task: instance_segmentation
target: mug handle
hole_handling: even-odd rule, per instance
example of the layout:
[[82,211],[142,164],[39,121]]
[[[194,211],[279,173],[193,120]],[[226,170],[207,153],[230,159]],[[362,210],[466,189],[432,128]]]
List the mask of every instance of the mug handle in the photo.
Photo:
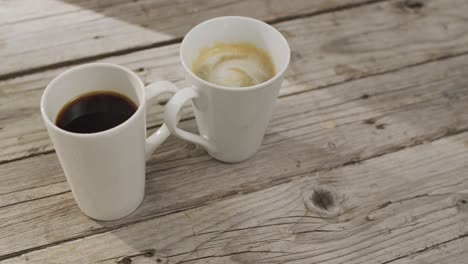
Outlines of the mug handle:
[[[159,81],[150,84],[145,87],[145,100],[147,104],[152,99],[166,93],[175,94],[177,93],[178,89],[174,84],[168,81]],[[145,156],[146,160],[148,160],[156,149],[170,136],[170,132],[165,124],[162,124],[160,128],[150,136],[146,139]]]
[[189,100],[199,97],[199,95],[197,91],[191,87],[186,87],[177,92],[169,101],[165,106],[164,121],[167,127],[171,133],[180,138],[187,141],[200,145],[206,149],[210,153],[216,153],[215,148],[212,142],[205,138],[199,135],[194,134],[181,129],[176,126],[179,122],[179,115],[180,111],[185,103]]

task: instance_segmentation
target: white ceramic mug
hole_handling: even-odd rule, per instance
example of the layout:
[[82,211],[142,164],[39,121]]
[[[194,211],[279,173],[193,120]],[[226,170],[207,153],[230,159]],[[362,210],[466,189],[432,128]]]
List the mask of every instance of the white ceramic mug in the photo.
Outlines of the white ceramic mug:
[[[79,208],[89,217],[99,220],[113,220],[126,216],[136,209],[143,199],[145,183],[145,160],[170,134],[165,125],[147,139],[146,136],[146,105],[148,100],[165,93],[175,93],[177,88],[168,82],[156,82],[146,87],[137,75],[126,68],[116,65],[104,63],[92,63],[73,68],[64,72],[51,81],[43,93],[41,100],[41,113],[60,162]],[[83,94],[94,91],[113,91],[126,96],[136,103],[138,107],[136,111],[128,120],[117,126],[101,132],[86,134],[68,132],[56,126],[55,121],[59,112],[65,104]]]
[[[275,28],[261,21],[245,17],[228,16],[208,20],[194,27],[183,39],[180,49],[180,58],[188,81],[192,86],[183,89],[171,98],[165,109],[165,123],[171,132],[180,138],[200,145],[206,149],[210,155],[219,160],[226,162],[237,162],[245,160],[253,156],[260,146],[280,89],[290,58],[290,51],[287,41]],[[269,53],[276,68],[276,75],[271,79],[265,82],[251,87],[235,88],[226,87],[207,82],[195,75],[191,70],[193,60],[197,58],[201,49],[220,42],[228,43],[247,42],[253,44]],[[194,110],[200,136],[183,130],[177,127],[178,119],[178,114],[184,103],[191,99]]]

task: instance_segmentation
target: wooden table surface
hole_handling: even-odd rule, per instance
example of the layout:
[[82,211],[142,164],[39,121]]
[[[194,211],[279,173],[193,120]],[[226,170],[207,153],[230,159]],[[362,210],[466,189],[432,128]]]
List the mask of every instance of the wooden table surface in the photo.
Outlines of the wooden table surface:
[[[261,0],[251,1],[91,0],[0,0],[0,263],[158,263],[314,263],[329,264],[378,263],[382,264],[427,263],[468,264],[468,0]],[[147,163],[146,199],[133,214],[118,221],[96,222],[82,214],[75,203],[41,119],[39,108],[40,96],[49,81],[64,70],[82,63],[97,61],[119,63],[137,72],[146,83],[158,80],[169,80],[184,86],[183,72],[178,60],[179,44],[184,34],[199,22],[222,15],[244,15],[264,20],[280,30],[291,44],[292,58],[277,105],[260,150],[251,160],[235,164],[224,164],[213,159],[195,145],[170,137]],[[153,130],[161,125],[163,106],[153,105],[148,114],[149,129]],[[193,114],[188,106],[184,111],[181,126],[192,131],[196,130]]]

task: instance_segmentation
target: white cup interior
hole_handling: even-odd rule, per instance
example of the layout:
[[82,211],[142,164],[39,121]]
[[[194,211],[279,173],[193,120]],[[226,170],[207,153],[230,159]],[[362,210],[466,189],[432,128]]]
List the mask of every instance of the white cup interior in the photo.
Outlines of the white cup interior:
[[288,67],[290,56],[290,50],[287,42],[280,32],[271,26],[261,21],[247,17],[231,16],[226,16],[212,19],[204,22],[193,28],[184,38],[181,45],[181,59],[184,66],[190,73],[192,69],[192,62],[196,59],[199,54],[201,49],[212,46],[217,43],[223,42],[226,43],[232,43],[247,42],[253,44],[269,53],[273,61],[277,75],[281,74]]
[[102,63],[92,63],[79,66],[66,71],[55,78],[46,88],[41,100],[41,107],[43,112],[50,122],[54,124],[57,116],[59,112],[63,107],[67,103],[83,94],[96,91],[112,91],[126,96],[132,100],[139,108],[144,100],[143,84],[136,74],[125,68],[117,65]]

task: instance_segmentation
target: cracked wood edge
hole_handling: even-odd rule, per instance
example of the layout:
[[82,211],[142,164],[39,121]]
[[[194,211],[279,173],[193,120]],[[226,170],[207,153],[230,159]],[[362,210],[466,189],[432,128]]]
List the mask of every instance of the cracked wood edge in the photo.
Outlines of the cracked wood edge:
[[[0,11],[5,14],[0,20],[4,23],[0,25],[0,58],[3,62],[0,66],[1,78],[13,77],[62,65],[93,60],[99,57],[126,53],[174,41],[178,42],[189,29],[202,21],[215,17],[234,14],[252,17],[272,22],[330,11],[342,8],[349,8],[380,0],[290,0],[286,6],[282,0],[238,1],[229,0],[213,1],[173,1],[169,0],[153,1],[149,0],[133,1],[105,1],[43,0],[39,4],[30,0],[22,0],[2,4]],[[30,12],[33,8],[37,12]]]
[[[323,264],[394,263],[419,263],[433,254],[439,254],[438,248],[444,244],[457,247],[457,250],[444,252],[450,258],[439,258],[437,263],[448,263],[466,254],[468,226],[468,180],[465,176],[468,169],[467,132],[365,161],[356,165],[351,165],[323,172],[306,173],[285,183],[247,194],[233,197],[196,208],[174,213],[142,222],[21,255],[1,262],[6,264],[59,263],[240,263],[319,263]],[[310,192],[319,188],[326,192],[333,192],[344,198],[330,202],[330,206],[343,208],[342,213],[331,218],[322,218],[318,212],[306,207]]]
[[410,253],[382,263],[383,264],[415,264],[419,263],[423,264],[456,263],[465,263],[468,257],[468,252],[466,248],[468,244],[468,234],[464,234],[466,235],[461,235],[450,240],[425,247],[415,252]]
[[[32,197],[23,198],[26,190],[9,194],[11,199],[15,198],[23,202],[0,208],[0,255],[11,256],[114,229],[155,217],[191,208],[240,194],[251,192],[289,181],[295,177],[316,171],[327,170],[347,164],[359,163],[365,160],[468,130],[468,112],[466,106],[468,95],[466,88],[467,76],[465,71],[468,61],[468,55],[399,71],[286,97],[279,101],[268,132],[260,151],[249,161],[236,164],[223,164],[212,159],[200,149],[182,141],[171,138],[147,164],[147,181],[145,201],[134,214],[121,220],[112,222],[96,222],[83,215],[76,206],[70,192],[53,195],[55,184],[50,188],[40,188],[33,201],[26,201]],[[54,182],[62,176],[59,164],[54,155],[45,155],[30,159],[2,165],[2,170],[6,172],[1,186],[9,186],[21,179],[26,183],[32,181],[47,183],[49,176]],[[181,124],[186,128],[193,131],[195,127],[194,119]],[[67,191],[67,185],[62,182],[58,192]]]

